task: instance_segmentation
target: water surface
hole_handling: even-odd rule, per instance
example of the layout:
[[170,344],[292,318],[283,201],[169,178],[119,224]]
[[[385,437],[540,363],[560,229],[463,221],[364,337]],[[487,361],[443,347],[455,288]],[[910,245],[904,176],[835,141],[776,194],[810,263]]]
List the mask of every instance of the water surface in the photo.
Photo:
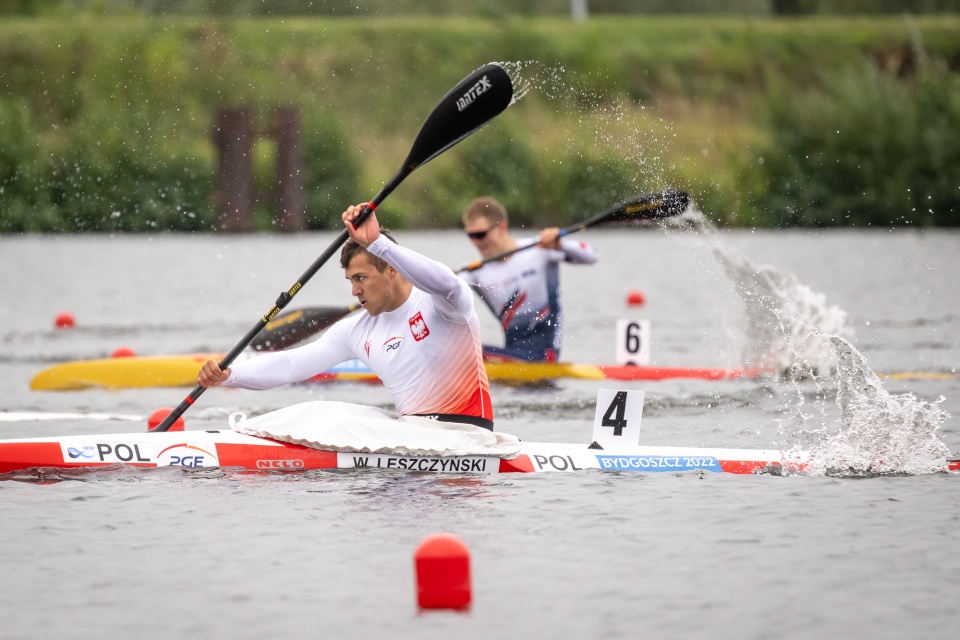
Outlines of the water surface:
[[[949,634],[960,595],[959,475],[940,474],[866,479],[605,473],[473,477],[367,471],[276,473],[163,469],[18,474],[0,483],[0,561],[8,582],[0,606],[3,638],[201,635],[248,638],[298,633],[316,636],[475,637],[512,634],[539,637],[931,637]],[[69,393],[30,393],[29,380],[38,370],[59,361],[106,356],[122,345],[142,355],[229,349],[332,240],[333,233],[293,236],[156,236],[0,237],[0,412],[95,412],[144,418],[0,421],[0,437],[141,431],[151,410],[178,403],[188,389],[97,390]],[[854,343],[877,372],[955,372],[960,360],[959,236],[953,232],[724,232],[718,241],[758,263],[782,268],[849,314]],[[602,259],[595,267],[562,267],[566,321],[564,360],[608,363],[614,356],[614,327],[618,318],[651,319],[653,363],[674,366],[735,367],[746,343],[743,301],[713,252],[714,240],[695,233],[591,230],[581,237],[597,246]],[[645,444],[787,448],[804,439],[802,431],[839,427],[834,387],[830,382],[760,380],[624,383],[563,380],[550,389],[493,388],[498,428],[529,440],[584,442],[589,438],[596,394],[601,387],[646,389]],[[423,537],[439,530],[463,537],[473,553],[474,606],[468,614],[416,613],[412,553]],[[376,385],[326,385],[253,392],[220,389],[207,392],[187,414],[187,429],[220,428],[231,410],[257,413],[316,398],[389,406],[389,396]],[[456,267],[474,257],[463,234],[448,232],[399,233],[399,241]],[[960,416],[960,380],[885,379],[890,393],[911,392]],[[339,267],[329,263],[296,298],[294,305],[347,305],[350,292]],[[960,451],[960,434],[952,417],[939,430],[950,451]],[[76,315],[76,329],[56,332],[52,318],[63,310]],[[635,288],[645,293],[646,306],[628,309],[625,295]],[[496,342],[497,325],[481,307],[484,334]]]

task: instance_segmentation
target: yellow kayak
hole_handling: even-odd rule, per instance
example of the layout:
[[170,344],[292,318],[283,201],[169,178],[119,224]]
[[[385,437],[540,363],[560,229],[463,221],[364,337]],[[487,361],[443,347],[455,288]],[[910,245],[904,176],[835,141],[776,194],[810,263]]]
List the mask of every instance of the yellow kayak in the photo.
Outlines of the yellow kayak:
[[57,391],[81,390],[94,387],[113,388],[135,388],[189,386],[195,384],[200,367],[209,359],[218,360],[224,357],[223,353],[198,353],[177,355],[134,357],[119,357],[68,362],[55,365],[41,371],[31,379],[30,390]]
[[[131,388],[193,386],[200,368],[207,359],[219,360],[225,355],[218,352],[174,355],[137,357],[118,357],[67,362],[51,366],[35,375],[29,388],[36,391],[67,391],[91,388]],[[746,374],[739,370],[650,366],[621,366],[565,363],[514,362],[486,362],[489,380],[505,383],[529,384],[564,378],[601,380],[606,379],[631,380],[659,380],[675,378],[724,379],[742,377]],[[358,361],[350,361],[310,379],[314,382],[348,381],[378,382],[376,375]]]

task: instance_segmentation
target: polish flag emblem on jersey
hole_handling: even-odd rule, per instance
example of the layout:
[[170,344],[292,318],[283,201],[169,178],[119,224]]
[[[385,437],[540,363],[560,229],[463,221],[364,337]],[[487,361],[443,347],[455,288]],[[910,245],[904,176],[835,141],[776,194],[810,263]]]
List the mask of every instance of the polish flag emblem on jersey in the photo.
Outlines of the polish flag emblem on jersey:
[[420,341],[427,337],[430,332],[422,316],[422,313],[418,311],[413,317],[409,318],[409,322],[412,334],[416,341]]

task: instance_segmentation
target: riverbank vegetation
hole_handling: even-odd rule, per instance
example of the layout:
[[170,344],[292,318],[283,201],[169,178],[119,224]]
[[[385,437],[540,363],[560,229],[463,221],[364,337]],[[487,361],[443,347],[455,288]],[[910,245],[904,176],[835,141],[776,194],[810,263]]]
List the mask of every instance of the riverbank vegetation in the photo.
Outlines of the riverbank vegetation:
[[[380,209],[390,226],[441,227],[456,225],[463,204],[479,194],[501,197],[519,224],[568,224],[634,194],[669,187],[686,189],[712,220],[730,226],[960,225],[960,18],[954,16],[770,18],[601,16],[578,23],[562,17],[377,18],[57,17],[6,19],[0,28],[0,231],[74,231],[209,230],[216,224],[213,194],[217,160],[210,129],[218,107],[249,104],[263,133],[275,105],[293,104],[302,111],[308,217],[311,228],[333,227],[345,202],[369,199],[397,170],[422,122],[439,98],[466,74],[490,60],[519,61],[519,77],[531,87],[526,96],[486,128],[413,174]],[[275,147],[261,136],[253,147],[259,228],[270,229]]]

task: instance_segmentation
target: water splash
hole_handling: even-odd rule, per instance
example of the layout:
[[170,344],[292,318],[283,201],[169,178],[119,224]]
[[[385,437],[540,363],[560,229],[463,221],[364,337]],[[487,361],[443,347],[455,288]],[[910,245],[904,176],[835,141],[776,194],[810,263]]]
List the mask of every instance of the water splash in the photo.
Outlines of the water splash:
[[825,296],[814,291],[799,281],[792,273],[767,265],[759,265],[726,247],[719,241],[716,229],[703,213],[692,207],[672,223],[693,228],[713,240],[713,251],[744,303],[746,343],[740,360],[746,369],[782,374],[793,379],[808,377],[828,371],[833,361],[833,353],[823,337],[826,333],[851,338],[853,333],[846,312],[836,305],[828,305]]
[[[693,206],[669,224],[694,229],[711,242],[713,251],[745,304],[747,343],[743,356],[746,366],[783,373],[796,393],[792,414],[780,422],[780,430],[794,444],[786,452],[786,459],[806,460],[806,474],[848,477],[927,474],[946,470],[949,450],[939,434],[940,425],[950,416],[941,408],[944,397],[934,402],[921,401],[912,393],[893,395],[886,391],[862,354],[847,340],[853,334],[844,310],[827,304],[823,294],[816,293],[788,272],[764,265],[757,265],[723,246],[713,224]],[[821,409],[818,428],[807,428],[813,416],[804,413],[808,389],[799,383],[806,377],[815,383],[814,403]],[[824,403],[835,386],[839,419]],[[796,428],[786,435],[788,422],[795,422]]]
[[887,392],[860,352],[839,335],[823,335],[836,357],[837,403],[840,410],[840,429],[835,433],[821,432],[819,442],[810,449],[811,461],[808,471],[813,474],[849,477],[866,477],[880,475],[925,474],[946,470],[949,449],[938,433],[940,426],[949,416],[941,407],[943,396],[932,403],[917,399],[912,393],[893,395]]
[[521,99],[536,85],[528,72],[523,71],[532,64],[532,61],[511,61],[509,62],[496,62],[507,74],[510,79],[513,86],[513,98],[510,104],[510,107]]
[[[673,187],[667,178],[675,168],[660,150],[670,143],[660,139],[650,124],[651,115],[646,113],[646,106],[605,95],[591,88],[590,79],[591,73],[573,72],[558,64],[550,64],[535,60],[519,61],[496,62],[507,72],[514,87],[514,96],[511,105],[533,92],[552,102],[559,102],[563,111],[580,113],[576,136],[568,138],[568,145],[575,145],[574,137],[582,136],[591,140],[594,147],[637,168],[637,172],[632,181],[635,188],[643,187],[648,190],[660,190]],[[635,191],[627,193],[616,193],[614,199],[635,195]],[[662,118],[658,121],[660,127],[670,127]]]
[[780,372],[793,379],[816,375],[820,372],[828,371],[833,360],[831,349],[823,337],[824,333],[852,336],[846,312],[835,305],[828,305],[823,294],[815,292],[796,278],[792,273],[767,265],[757,265],[745,257],[718,246],[715,250],[715,255],[733,282],[737,291],[745,303],[747,343],[742,357],[745,367],[766,371]]
[[562,65],[549,65],[536,60],[497,62],[509,76],[514,88],[514,102],[519,100],[532,90],[535,90],[551,100],[566,98],[587,99],[589,93],[573,86],[566,70]]

